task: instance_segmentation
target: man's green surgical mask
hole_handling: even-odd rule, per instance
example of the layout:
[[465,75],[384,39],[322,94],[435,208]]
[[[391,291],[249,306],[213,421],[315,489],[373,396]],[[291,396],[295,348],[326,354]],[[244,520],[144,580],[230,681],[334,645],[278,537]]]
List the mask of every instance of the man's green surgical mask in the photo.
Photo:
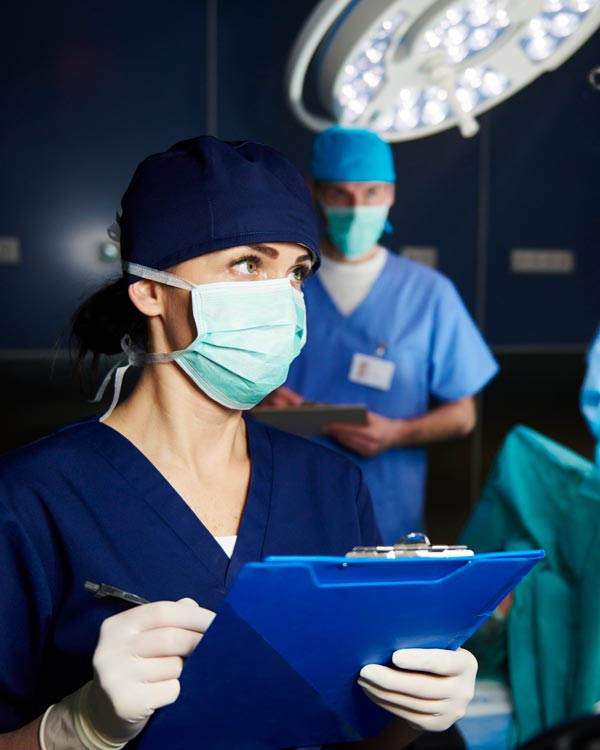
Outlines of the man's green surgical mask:
[[333,243],[342,253],[346,258],[356,258],[366,253],[379,239],[384,231],[389,211],[389,205],[361,205],[353,207],[338,207],[322,206],[327,220],[327,231]]
[[133,264],[127,264],[126,270],[137,275],[191,291],[193,315],[197,330],[196,338],[186,349],[163,354],[157,354],[134,351],[125,346],[131,364],[175,361],[202,391],[218,403],[233,409],[250,409],[275,389],[285,382],[290,364],[298,356],[306,338],[306,317],[303,293],[291,285],[289,279],[241,282],[222,282],[194,285],[172,274]]

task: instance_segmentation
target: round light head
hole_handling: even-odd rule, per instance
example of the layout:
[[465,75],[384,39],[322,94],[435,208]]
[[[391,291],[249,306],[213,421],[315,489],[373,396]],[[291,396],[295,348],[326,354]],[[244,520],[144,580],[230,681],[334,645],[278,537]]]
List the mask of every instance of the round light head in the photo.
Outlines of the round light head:
[[458,124],[464,136],[478,131],[474,116],[491,108],[528,84],[544,72],[556,68],[580,46],[600,25],[600,0],[324,0],[316,8],[297,40],[288,64],[288,92],[291,106],[301,120],[313,130],[318,130],[332,123],[326,119],[313,116],[304,109],[299,76],[304,78],[310,59],[318,49],[318,82],[321,101],[336,123],[373,129],[390,142],[426,136]]

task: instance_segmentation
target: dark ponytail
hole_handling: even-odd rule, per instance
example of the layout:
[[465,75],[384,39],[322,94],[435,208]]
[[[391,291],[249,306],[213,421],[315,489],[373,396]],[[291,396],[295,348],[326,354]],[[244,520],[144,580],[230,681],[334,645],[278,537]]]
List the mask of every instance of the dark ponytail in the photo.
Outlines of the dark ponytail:
[[73,316],[70,340],[70,350],[76,352],[76,365],[80,380],[84,388],[87,380],[84,376],[87,369],[87,361],[91,353],[91,361],[89,367],[92,381],[96,380],[97,373],[101,355],[112,355],[121,353],[121,340],[125,334],[129,335],[135,345],[146,349],[147,341],[147,318],[134,306],[129,297],[127,280],[122,277],[99,290],[83,302]]

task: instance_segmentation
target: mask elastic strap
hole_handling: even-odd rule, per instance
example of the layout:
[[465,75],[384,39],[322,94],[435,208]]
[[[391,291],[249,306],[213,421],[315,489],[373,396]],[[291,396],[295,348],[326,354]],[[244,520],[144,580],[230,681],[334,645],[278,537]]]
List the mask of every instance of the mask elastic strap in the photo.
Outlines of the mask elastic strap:
[[159,282],[171,286],[187,290],[193,290],[195,285],[173,274],[164,271],[160,271],[143,265],[126,261],[122,261],[122,267],[125,272],[138,277]]

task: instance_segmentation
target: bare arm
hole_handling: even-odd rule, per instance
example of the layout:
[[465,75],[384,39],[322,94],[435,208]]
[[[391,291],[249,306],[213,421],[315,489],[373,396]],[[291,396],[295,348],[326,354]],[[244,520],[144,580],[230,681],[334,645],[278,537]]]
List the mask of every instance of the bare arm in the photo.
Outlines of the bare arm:
[[0,750],[40,750],[39,737],[39,727],[42,717],[39,717],[22,728],[0,735]]
[[418,417],[407,419],[390,419],[369,411],[367,425],[357,425],[334,423],[327,425],[323,430],[324,434],[336,440],[347,448],[365,457],[373,456],[391,448],[402,448],[422,446],[449,439],[468,435],[474,428],[476,420],[475,398],[471,396],[459,400],[442,404]]
[[472,395],[458,400],[439,405],[419,417],[411,419],[395,419],[396,432],[394,446],[398,448],[405,448],[432,443],[468,435],[474,429],[476,420],[475,401]]
[[396,447],[407,447],[425,445],[453,438],[463,437],[469,434],[475,426],[476,420],[476,411],[474,397],[470,396],[459,400],[442,404],[434,408],[420,417],[404,420],[394,420],[397,424]]

